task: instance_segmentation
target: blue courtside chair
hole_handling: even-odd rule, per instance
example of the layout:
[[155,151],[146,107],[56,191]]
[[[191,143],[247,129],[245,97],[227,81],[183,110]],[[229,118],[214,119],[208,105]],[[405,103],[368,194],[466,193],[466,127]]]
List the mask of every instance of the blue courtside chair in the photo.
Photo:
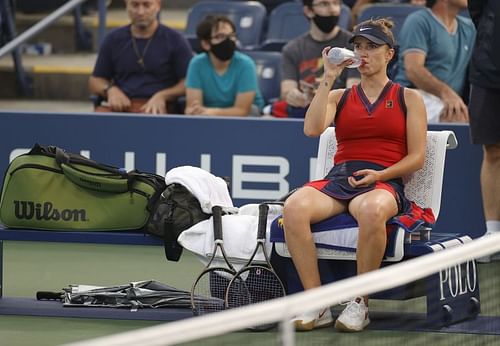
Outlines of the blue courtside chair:
[[188,14],[185,32],[185,36],[191,44],[194,49],[197,50],[196,28],[199,22],[203,20],[207,15],[220,14],[227,16],[233,21],[236,27],[238,40],[242,49],[252,49],[260,44],[266,16],[266,9],[261,3],[256,1],[234,2],[233,1],[200,1],[193,5],[189,11]]
[[[275,8],[281,4],[287,2],[292,1],[290,0],[259,0],[259,2],[263,4],[266,8],[267,12],[269,13]],[[247,0],[224,0],[227,1],[249,1]]]
[[426,8],[424,7],[416,6],[408,4],[397,4],[379,3],[368,5],[360,12],[357,21],[357,23],[373,18],[374,19],[384,17],[389,17],[395,24],[393,31],[397,41],[398,35],[407,16],[412,13],[419,10]]
[[[268,27],[263,44],[259,48],[260,50],[281,51],[282,47],[290,40],[303,34],[309,30],[310,25],[309,20],[304,16],[302,2],[295,1],[291,2],[286,2],[276,7],[270,14],[268,20]],[[338,25],[346,30],[350,30],[351,22],[351,11],[349,7],[343,4]]]
[[249,55],[254,61],[256,65],[259,85],[260,90],[265,101],[265,104],[269,104],[280,98],[281,68],[281,60],[282,56],[280,52],[262,51],[254,51],[246,51],[245,54]]

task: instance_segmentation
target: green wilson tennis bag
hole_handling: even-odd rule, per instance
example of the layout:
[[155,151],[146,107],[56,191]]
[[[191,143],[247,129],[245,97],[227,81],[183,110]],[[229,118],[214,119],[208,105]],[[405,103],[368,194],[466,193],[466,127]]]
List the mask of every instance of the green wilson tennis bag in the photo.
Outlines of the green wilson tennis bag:
[[54,146],[43,146],[36,144],[29,153],[17,157],[10,163],[4,178],[0,203],[0,222],[11,228],[24,228],[48,230],[103,230],[133,230],[142,229],[147,223],[156,202],[166,186],[162,176],[136,171],[126,172],[115,167],[98,163],[77,154],[68,153]]

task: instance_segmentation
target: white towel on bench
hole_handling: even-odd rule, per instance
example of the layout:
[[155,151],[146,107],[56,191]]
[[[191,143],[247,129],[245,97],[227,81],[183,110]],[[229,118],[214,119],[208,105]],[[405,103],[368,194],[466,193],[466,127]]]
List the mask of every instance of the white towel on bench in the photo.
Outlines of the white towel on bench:
[[221,206],[226,213],[236,213],[237,209],[234,206],[228,190],[227,184],[223,179],[212,174],[200,168],[191,166],[182,166],[171,169],[167,172],[165,178],[166,184],[177,183],[182,185],[188,189],[199,201],[202,209],[205,213],[212,214],[212,207],[216,205]]
[[[258,204],[250,204],[240,207],[241,212],[234,215],[224,215],[222,218],[222,224],[224,247],[227,255],[231,261],[240,262],[244,262],[250,258],[256,246],[258,221]],[[213,220],[212,217],[194,225],[180,234],[178,241],[184,248],[202,257],[209,258],[212,254],[214,247]],[[271,253],[272,245],[269,240],[270,226],[272,222],[282,211],[282,207],[277,205],[270,205],[267,221],[266,232],[266,251],[268,255]],[[258,253],[255,259],[263,261],[265,260],[263,253]]]

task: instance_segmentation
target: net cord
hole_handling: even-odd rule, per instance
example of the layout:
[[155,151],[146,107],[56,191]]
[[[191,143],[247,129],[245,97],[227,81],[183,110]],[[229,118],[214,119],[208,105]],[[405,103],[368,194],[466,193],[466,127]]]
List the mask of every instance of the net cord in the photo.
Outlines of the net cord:
[[[142,344],[146,346],[165,345],[171,345],[206,338],[239,330],[255,325],[277,322],[287,323],[290,317],[296,315],[338,304],[358,296],[367,295],[411,282],[438,272],[449,267],[500,251],[500,233],[480,238],[465,244],[394,264],[380,269],[289,296],[270,301],[224,311],[195,318],[191,318],[165,324],[74,343],[65,346],[121,346]],[[289,336],[283,334],[281,340],[290,340]],[[285,331],[290,329],[285,327]]]

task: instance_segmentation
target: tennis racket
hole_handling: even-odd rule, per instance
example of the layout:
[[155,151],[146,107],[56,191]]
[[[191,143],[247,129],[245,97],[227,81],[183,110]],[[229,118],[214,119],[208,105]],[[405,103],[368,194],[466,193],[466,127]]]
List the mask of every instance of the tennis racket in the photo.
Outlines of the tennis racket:
[[47,291],[37,291],[36,294],[36,299],[39,300],[43,300],[62,301],[64,298],[64,293],[63,291],[59,292]]
[[[265,248],[267,219],[269,206],[264,203],[259,205],[259,214],[257,236],[257,244],[255,249],[249,260],[244,267],[239,270],[229,283],[227,287],[225,298],[225,303],[227,308],[234,308],[285,296],[285,290],[282,282],[274,270],[271,264]],[[254,260],[260,249],[264,253],[265,265]]]
[[[222,208],[219,206],[212,207],[214,235],[214,249],[208,264],[196,279],[191,290],[191,305],[194,315],[198,316],[213,312],[219,311],[225,309],[224,297],[227,286],[237,272],[228,260],[223,246],[222,217]],[[214,260],[217,254],[219,249],[225,263],[215,265]]]

